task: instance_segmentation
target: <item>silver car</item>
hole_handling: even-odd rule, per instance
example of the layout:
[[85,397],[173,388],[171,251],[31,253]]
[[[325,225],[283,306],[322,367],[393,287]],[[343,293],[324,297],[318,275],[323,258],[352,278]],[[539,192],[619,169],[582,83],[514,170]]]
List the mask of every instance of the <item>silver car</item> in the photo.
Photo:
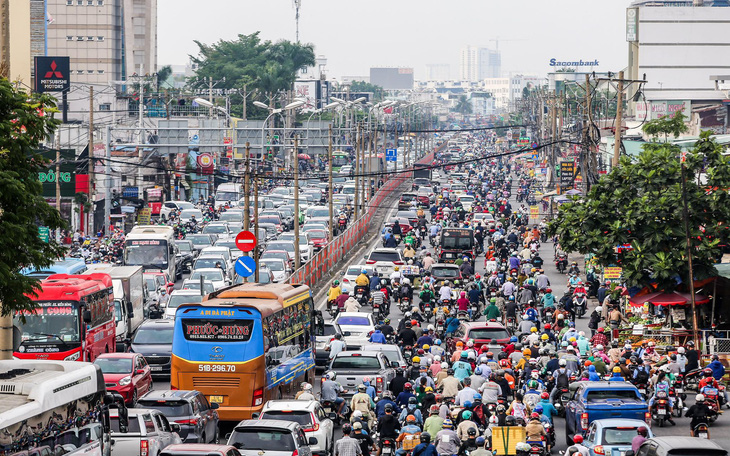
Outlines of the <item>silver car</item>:
[[317,438],[313,437],[307,438],[299,424],[291,421],[284,421],[263,419],[261,420],[244,420],[237,424],[229,438],[227,444],[235,447],[245,456],[259,456],[265,454],[269,456],[290,456],[294,454],[301,456],[313,456],[310,446],[318,443]]

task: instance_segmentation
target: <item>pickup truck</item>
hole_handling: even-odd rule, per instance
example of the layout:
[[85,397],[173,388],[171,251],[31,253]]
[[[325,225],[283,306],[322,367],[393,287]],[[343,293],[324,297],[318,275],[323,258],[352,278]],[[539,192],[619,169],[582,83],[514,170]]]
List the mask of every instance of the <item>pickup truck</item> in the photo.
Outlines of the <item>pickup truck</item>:
[[161,451],[169,445],[182,443],[181,439],[177,433],[180,429],[179,423],[169,423],[166,417],[160,411],[152,409],[146,409],[128,408],[127,412],[128,416],[128,424],[126,429],[121,429],[118,409],[110,409],[112,449],[112,456],[158,456]]
[[329,367],[329,372],[334,372],[337,376],[336,381],[340,383],[343,388],[347,390],[343,395],[345,398],[349,398],[357,392],[358,385],[362,384],[365,377],[369,377],[371,385],[376,388],[376,390],[379,395],[384,391],[395,376],[395,368],[400,367],[397,361],[389,362],[387,357],[382,352],[372,351],[354,351],[352,352],[339,352],[331,361]]
[[585,381],[572,383],[570,387],[571,397],[566,407],[566,441],[569,446],[573,444],[572,436],[579,434],[585,435],[593,421],[601,419],[632,419],[650,422],[651,418],[648,409],[648,405],[636,387],[630,383],[623,381]]

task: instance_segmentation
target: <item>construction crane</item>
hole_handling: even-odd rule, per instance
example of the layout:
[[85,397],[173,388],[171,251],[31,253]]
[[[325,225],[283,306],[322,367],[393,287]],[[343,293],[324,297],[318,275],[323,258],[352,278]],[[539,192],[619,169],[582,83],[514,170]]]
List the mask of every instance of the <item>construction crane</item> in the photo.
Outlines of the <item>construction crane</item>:
[[293,6],[295,9],[296,32],[296,42],[299,43],[299,20],[300,14],[301,0],[293,0]]

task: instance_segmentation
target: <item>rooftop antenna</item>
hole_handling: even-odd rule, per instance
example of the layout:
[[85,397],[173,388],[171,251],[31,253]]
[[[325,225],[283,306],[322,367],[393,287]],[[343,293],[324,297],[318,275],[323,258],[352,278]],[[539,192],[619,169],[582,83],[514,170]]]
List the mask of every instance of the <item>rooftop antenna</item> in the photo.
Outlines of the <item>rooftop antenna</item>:
[[293,5],[295,9],[296,31],[296,42],[299,43],[299,19],[300,15],[299,13],[301,5],[301,0],[293,0]]

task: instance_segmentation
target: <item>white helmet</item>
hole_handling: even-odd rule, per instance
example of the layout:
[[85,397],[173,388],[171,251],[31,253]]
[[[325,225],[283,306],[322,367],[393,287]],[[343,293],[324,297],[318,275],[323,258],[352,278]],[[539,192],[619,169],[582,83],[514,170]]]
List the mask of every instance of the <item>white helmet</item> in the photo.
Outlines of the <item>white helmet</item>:
[[684,354],[685,352],[685,348],[683,347],[679,347],[677,351],[679,355],[680,354]]
[[303,387],[303,391],[311,391],[313,387],[310,383],[304,383]]
[[596,347],[597,350],[599,351],[603,351],[604,348],[602,344],[598,344]]
[[473,351],[469,351],[467,355],[467,359],[471,360],[475,360],[476,358],[476,356],[474,352]]
[[563,367],[567,365],[567,361],[564,359],[560,359],[559,362],[559,366]]
[[430,331],[435,331],[435,328],[433,324],[429,324],[427,328],[429,332]]
[[402,285],[410,285],[410,280],[406,277],[405,276],[402,280]]
[[585,333],[584,331],[580,331],[579,334],[579,336],[584,337],[585,337]]
[[441,356],[439,355],[435,355],[434,357],[434,361],[436,362],[440,362],[441,360]]
[[595,309],[596,312],[601,313],[602,311],[602,306],[597,306]]
[[469,347],[473,347],[474,345],[474,341],[472,340],[468,340],[467,342],[467,346]]
[[706,397],[702,394],[697,394],[695,398],[696,400],[696,402],[704,402],[705,398]]

